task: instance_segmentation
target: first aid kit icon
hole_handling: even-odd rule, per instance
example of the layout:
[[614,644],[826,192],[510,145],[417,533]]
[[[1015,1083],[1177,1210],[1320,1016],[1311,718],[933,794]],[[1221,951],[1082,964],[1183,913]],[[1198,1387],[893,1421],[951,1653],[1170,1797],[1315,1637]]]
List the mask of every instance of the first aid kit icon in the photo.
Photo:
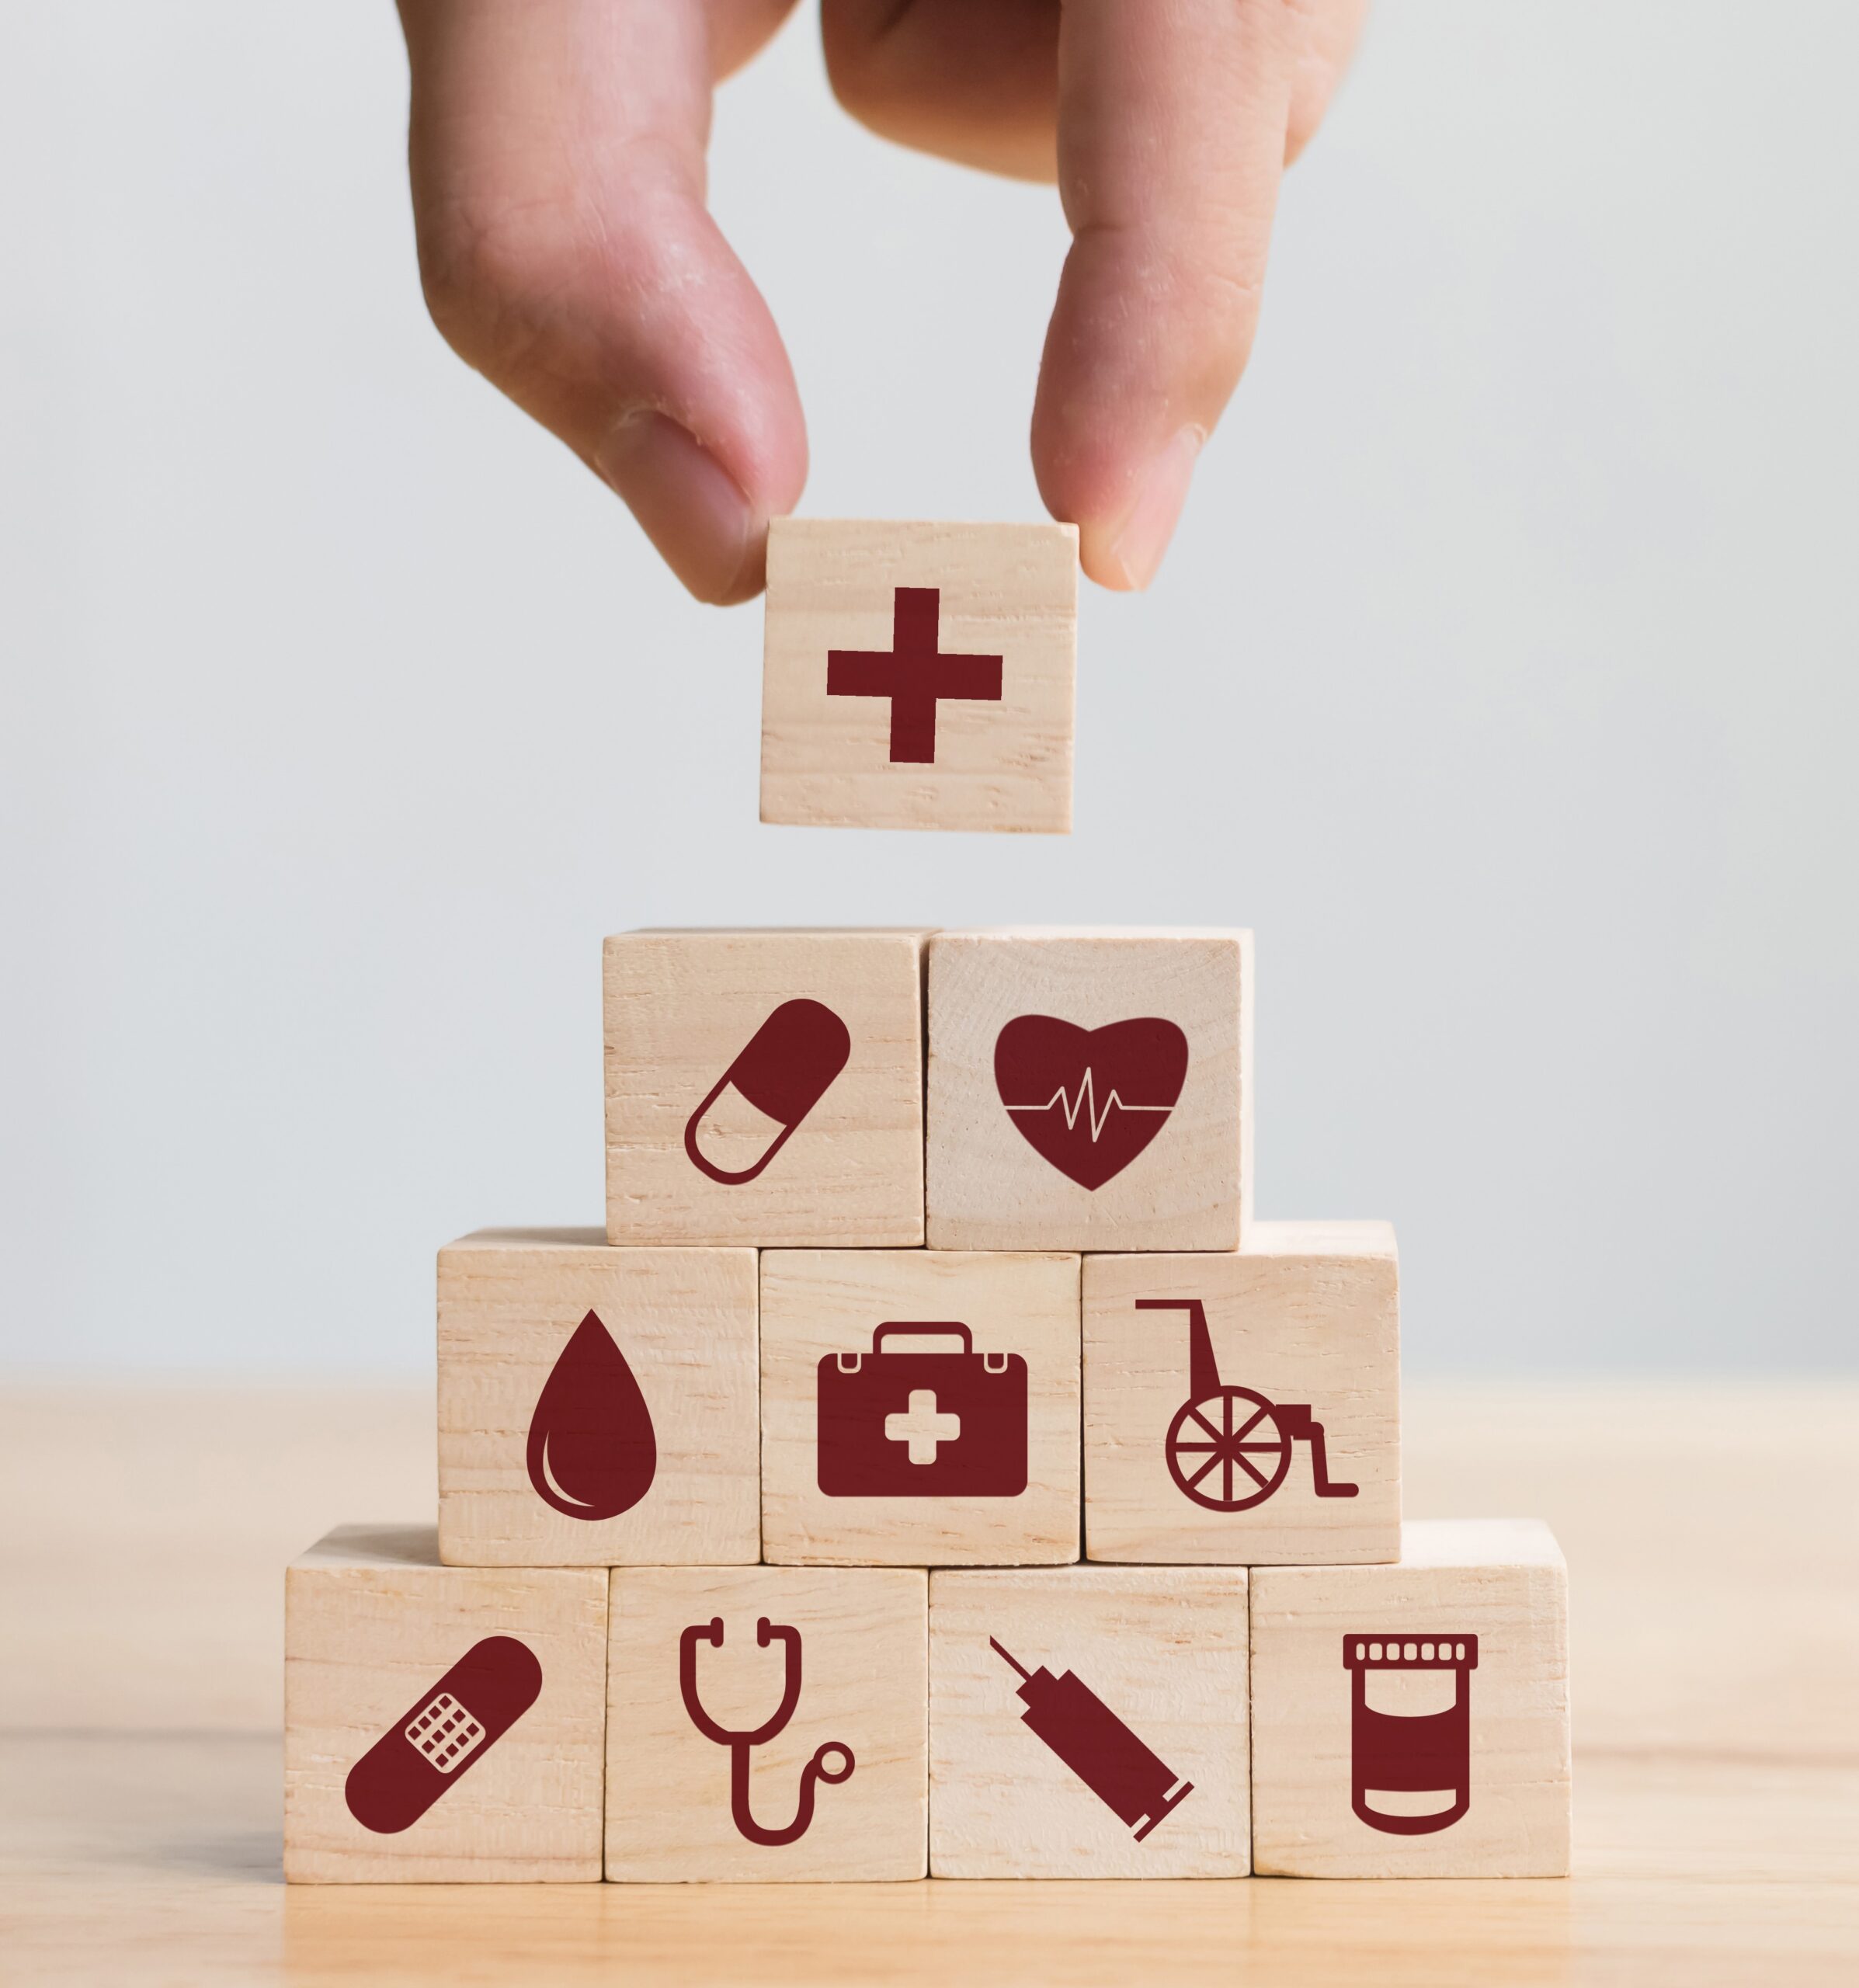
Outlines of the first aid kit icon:
[[[817,1369],[817,1476],[820,1491],[828,1496],[1013,1497],[1024,1493],[1027,1482],[1027,1368],[1019,1354],[975,1351],[968,1326],[957,1322],[886,1322],[875,1329],[870,1353],[827,1354]],[[957,1349],[904,1350],[888,1343],[902,1339],[954,1340]]]

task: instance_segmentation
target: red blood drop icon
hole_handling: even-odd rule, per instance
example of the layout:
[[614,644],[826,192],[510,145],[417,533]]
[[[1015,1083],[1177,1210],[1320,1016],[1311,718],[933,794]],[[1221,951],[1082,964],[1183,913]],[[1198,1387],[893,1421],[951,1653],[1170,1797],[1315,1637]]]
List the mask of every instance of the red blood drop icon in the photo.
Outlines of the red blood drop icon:
[[568,1341],[538,1396],[527,1437],[527,1468],[534,1491],[551,1507],[568,1516],[586,1521],[606,1520],[627,1511],[647,1494],[656,1472],[656,1441],[648,1406],[627,1362],[596,1313],[590,1309]]

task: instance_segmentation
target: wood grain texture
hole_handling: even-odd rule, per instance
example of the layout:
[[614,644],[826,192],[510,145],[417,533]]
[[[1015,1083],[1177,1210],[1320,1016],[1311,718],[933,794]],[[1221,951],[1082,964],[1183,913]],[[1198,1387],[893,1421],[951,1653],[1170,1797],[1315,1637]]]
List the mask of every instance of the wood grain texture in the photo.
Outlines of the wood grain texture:
[[[761,1568],[619,1569],[613,1573],[609,1683],[606,1873],[625,1881],[874,1881],[922,1878],[926,1868],[926,1576],[917,1569]],[[801,1771],[824,1745],[840,1744],[854,1757],[850,1777],[816,1785],[813,1815],[804,1833],[789,1844],[756,1843],[738,1830],[732,1812],[732,1750],[700,1733],[686,1710],[679,1681],[683,1632],[721,1619],[724,1642],[697,1646],[696,1684],[702,1710],[722,1729],[751,1732],[775,1714],[787,1673],[780,1641],[757,1644],[762,1619],[798,1632],[801,1690],[789,1723],[751,1753],[750,1816],[759,1827],[780,1830],[797,1819]]]
[[[946,1249],[1218,1250],[1237,1248],[1250,1215],[1252,1081],[1249,1071],[1252,940],[1249,932],[1155,930],[1131,932],[1030,930],[936,933],[929,944],[927,1236],[931,1247]],[[1089,1031],[1138,1017],[1162,1017],[1187,1037],[1187,1069],[1178,1100],[1148,1145],[1114,1176],[1092,1189],[1068,1176],[1027,1142],[996,1086],[996,1050],[1003,1027],[1020,1016],[1048,1016]],[[1065,1098],[1026,1103],[1075,1114],[1079,1137],[1090,1137],[1093,1113],[1107,1129],[1121,1107],[1093,1067],[1090,1099],[1073,1086]]]
[[[1086,1552],[1092,1560],[1256,1565],[1392,1561],[1399,1552],[1400,1491],[1398,1267],[1394,1230],[1385,1222],[1255,1222],[1242,1252],[1088,1256],[1083,1281]],[[1246,1510],[1212,1510],[1185,1496],[1168,1468],[1167,1437],[1190,1392],[1189,1315],[1182,1309],[1138,1309],[1139,1299],[1201,1302],[1222,1386],[1246,1388],[1275,1405],[1307,1406],[1323,1430],[1329,1479],[1357,1486],[1353,1496],[1319,1496],[1312,1443],[1297,1440],[1278,1487]],[[1242,1477],[1223,1493],[1218,1468],[1204,1482],[1211,1496],[1244,1496],[1258,1488]],[[1236,1404],[1235,1427],[1258,1413],[1253,1403]],[[1272,1420],[1255,1429],[1255,1440],[1283,1432]],[[1188,1425],[1187,1436],[1205,1441],[1206,1430]]]
[[[931,1872],[950,1878],[1239,1877],[1249,1870],[1247,1577],[1245,1569],[1078,1567],[1062,1569],[933,1573],[930,1582]],[[1083,1687],[1163,1764],[1155,1781],[1165,1801],[1192,1784],[1165,1813],[1152,1804],[1135,1826],[1119,1816],[1027,1722],[1043,1722],[1050,1708],[1070,1736]],[[1114,1771],[1114,1750],[1095,1734],[1082,1738],[1081,1760]],[[996,1641],[1034,1678],[1027,1685],[996,1650]]]
[[[438,1265],[439,1545],[442,1560],[464,1566],[752,1562],[760,1557],[756,1253],[746,1249],[610,1248],[599,1230],[478,1231],[440,1251]],[[626,1361],[648,1410],[656,1456],[649,1489],[632,1508],[612,1517],[585,1520],[552,1507],[534,1490],[528,1466],[529,1432],[539,1398],[564,1349],[591,1310]]]
[[[284,1873],[293,1882],[452,1882],[593,1881],[599,1877],[607,1575],[601,1569],[489,1569],[442,1567],[432,1528],[340,1527],[292,1563],[286,1576]],[[543,1680],[536,1700],[409,1828],[387,1835],[364,1828],[349,1810],[344,1788],[354,1765],[482,1639],[515,1638],[537,1659]]]
[[[1406,1524],[1400,1562],[1384,1566],[1259,1568],[1252,1577],[1254,1861],[1261,1873],[1305,1877],[1556,1877],[1570,1869],[1570,1757],[1566,1565],[1548,1527],[1531,1521],[1433,1521]],[[1469,1673],[1470,1805],[1458,1819],[1430,1834],[1390,1834],[1363,1821],[1352,1807],[1352,1677],[1343,1659],[1349,1639],[1422,1642],[1476,1638],[1476,1665]],[[1371,1673],[1371,1705],[1406,1715],[1436,1712],[1451,1699],[1452,1680],[1438,1673]],[[1371,1803],[1377,1812],[1429,1812],[1447,1806],[1433,1797],[1402,1803],[1396,1793]]]
[[[607,1234],[613,1243],[909,1247],[923,1241],[922,933],[899,931],[686,930],[631,932],[606,941],[604,968]],[[687,1123],[777,1007],[793,1000],[820,1002],[842,1020],[851,1039],[847,1060],[758,1178],[724,1183],[693,1165],[685,1145]],[[700,1149],[721,1172],[743,1172],[761,1159],[781,1129],[729,1085],[700,1120]]]
[[[974,1254],[919,1251],[765,1252],[762,1257],[763,1553],[770,1562],[911,1565],[1025,1563],[1074,1561],[1079,1554],[1079,1258],[1070,1255]],[[844,1354],[882,1366],[890,1354],[873,1351],[874,1330],[888,1321],[961,1322],[970,1329],[975,1354],[1017,1357],[1026,1363],[1027,1472],[1025,1489],[1016,1496],[829,1496],[820,1489],[817,1436],[819,1362]],[[947,1415],[954,1405],[946,1395],[937,1410]],[[926,1350],[953,1342],[919,1340]]]
[[[1057,524],[919,523],[785,519],[770,524],[768,548],[762,746],[761,818],[765,822],[1065,833],[1071,829],[1077,572],[1077,530]],[[888,699],[828,693],[829,652],[891,652],[894,646],[894,593],[898,587],[936,589],[939,651],[1001,658],[998,701],[950,698],[936,705],[933,762],[893,761]]]

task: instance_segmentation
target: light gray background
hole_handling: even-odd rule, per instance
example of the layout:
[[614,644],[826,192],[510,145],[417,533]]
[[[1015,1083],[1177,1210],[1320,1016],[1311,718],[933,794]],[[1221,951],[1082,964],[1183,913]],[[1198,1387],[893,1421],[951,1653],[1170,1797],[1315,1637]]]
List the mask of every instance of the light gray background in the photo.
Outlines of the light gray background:
[[[600,1208],[599,937],[640,923],[1245,922],[1260,933],[1260,1208],[1270,1215],[1390,1215],[1401,1228],[1409,1371],[1849,1367],[1854,1364],[1855,716],[1855,9],[1409,0],[1382,9],[1329,127],[1287,185],[1257,354],[1151,596],[1085,596],[1080,628],[1078,833],[1068,841],[780,830],[756,825],[760,611],[691,606],[596,481],[444,352],[419,301],[401,166],[405,67],[387,5],[117,4],[0,14],[0,1193],[6,1357],[54,1366],[426,1369],[435,1246],[480,1222],[597,1221]],[[714,202],[784,327],[811,420],[814,514],[1040,516],[1023,443],[1041,334],[1065,240],[1054,200],[884,148],[832,107],[806,19],[721,97]]]

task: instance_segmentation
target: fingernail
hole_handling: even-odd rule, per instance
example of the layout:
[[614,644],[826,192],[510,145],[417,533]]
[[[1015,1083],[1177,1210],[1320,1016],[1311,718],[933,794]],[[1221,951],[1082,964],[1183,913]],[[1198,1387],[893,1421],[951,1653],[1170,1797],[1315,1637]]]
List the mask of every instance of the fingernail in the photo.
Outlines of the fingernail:
[[606,481],[619,495],[677,577],[698,600],[721,604],[747,598],[761,586],[766,520],[761,518],[735,480],[687,430],[665,415],[644,408],[628,415],[616,426],[596,453],[595,466]]
[[1198,455],[1206,438],[1205,431],[1191,424],[1180,429],[1149,465],[1135,502],[1114,532],[1100,561],[1104,584],[1138,591],[1148,587],[1159,569],[1183,506]]

